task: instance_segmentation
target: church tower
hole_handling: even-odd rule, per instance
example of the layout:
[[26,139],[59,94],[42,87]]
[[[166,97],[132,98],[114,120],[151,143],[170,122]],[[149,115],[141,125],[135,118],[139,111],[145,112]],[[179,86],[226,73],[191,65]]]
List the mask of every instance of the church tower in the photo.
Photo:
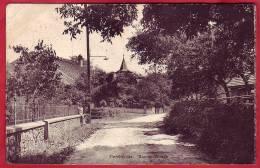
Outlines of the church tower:
[[129,71],[126,64],[124,57],[124,56],[123,54],[123,58],[119,71],[117,72],[128,72]]

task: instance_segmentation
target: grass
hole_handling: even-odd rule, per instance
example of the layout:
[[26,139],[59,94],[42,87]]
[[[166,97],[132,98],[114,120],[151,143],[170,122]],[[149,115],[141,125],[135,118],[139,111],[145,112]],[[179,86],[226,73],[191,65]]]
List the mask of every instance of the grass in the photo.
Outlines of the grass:
[[75,148],[75,146],[81,143],[91,135],[97,130],[102,127],[102,125],[97,123],[95,124],[88,124],[81,127],[75,128],[70,135],[68,133],[67,137],[58,138],[54,140],[47,141],[46,144],[46,149],[42,152],[40,152],[29,155],[24,156],[13,162],[11,163],[15,163],[36,164],[61,164],[74,152]]

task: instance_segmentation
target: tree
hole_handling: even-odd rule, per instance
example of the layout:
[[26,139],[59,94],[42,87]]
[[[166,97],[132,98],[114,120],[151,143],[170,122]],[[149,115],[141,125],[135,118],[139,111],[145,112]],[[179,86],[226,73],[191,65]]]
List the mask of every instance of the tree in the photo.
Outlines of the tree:
[[[107,41],[111,42],[111,38],[122,34],[123,30],[125,26],[129,26],[137,17],[137,12],[136,5],[132,4],[65,4],[61,7],[56,9],[62,18],[68,20],[64,22],[66,28],[63,33],[65,34],[69,34],[72,38],[76,38],[76,35],[82,32],[83,26],[86,30],[87,52],[87,82],[88,80],[87,87],[87,91],[91,96],[90,72],[90,58],[89,39],[89,35],[93,32],[97,32],[101,34],[103,41]],[[90,111],[90,105],[89,108]]]
[[107,103],[111,103],[117,106],[123,106],[128,107],[133,106],[134,102],[135,102],[134,98],[134,94],[136,91],[136,87],[138,75],[134,73],[130,72],[120,72],[113,75],[114,74],[107,74],[107,77],[104,83],[98,87],[97,86],[94,90],[93,96],[93,100],[96,104],[100,104],[101,100],[106,100]]
[[136,92],[134,93],[135,99],[139,102],[141,106],[152,106],[157,105],[162,106],[167,105],[169,104],[171,89],[171,82],[167,77],[165,74],[156,73],[152,73],[150,74],[149,74],[138,82],[136,86]]
[[56,88],[59,86],[61,78],[60,79],[61,74],[57,72],[58,65],[56,62],[57,58],[56,53],[52,48],[46,45],[41,40],[34,48],[31,52],[28,48],[21,46],[14,46],[13,48],[15,52],[21,55],[15,63],[14,78],[17,92],[14,94],[18,94],[26,98],[26,102],[30,102],[33,104],[34,108],[33,110],[35,111],[35,101],[40,98],[47,100],[53,98],[56,92]]
[[226,28],[238,28],[236,33],[246,32],[248,33],[240,34],[243,38],[236,37],[241,40],[246,39],[250,39],[254,38],[254,4],[170,4],[172,5],[164,4],[155,5],[153,4],[148,4],[144,6],[143,14],[143,18],[141,22],[145,30],[159,32],[164,34],[173,35],[177,32],[181,32],[186,34],[188,39],[195,36],[199,33],[207,31],[211,26],[208,22],[214,23],[216,27],[223,26]]
[[116,84],[117,95],[116,99],[119,99],[124,107],[133,107],[135,101],[134,98],[134,94],[136,90],[136,87],[138,75],[134,73],[130,72],[119,72],[121,73],[117,73],[117,76],[115,80]]
[[82,105],[84,102],[84,98],[85,94],[82,90],[78,90],[75,86],[71,85],[66,85],[62,83],[61,83],[59,87],[57,87],[57,92],[55,97],[54,98],[53,103],[69,105]]
[[82,32],[82,27],[87,27],[89,33],[96,32],[100,33],[104,41],[108,41],[111,42],[111,38],[122,34],[125,26],[130,26],[133,21],[137,18],[137,12],[136,5],[132,4],[63,4],[61,8],[56,8],[57,12],[60,14],[61,18],[68,19],[64,23],[66,28],[63,33],[65,34],[69,34],[72,38],[76,38],[76,35]]
[[[95,88],[105,83],[106,81],[107,73],[101,69],[100,69],[96,67],[91,67],[91,71],[92,73],[90,81],[92,86],[94,87],[92,88]],[[87,89],[87,75],[84,71],[75,82],[75,84],[74,84],[77,89],[82,91],[86,91]]]
[[196,36],[198,31],[201,32],[205,31],[207,27],[208,21],[211,15],[210,10],[212,7],[212,5],[190,4],[148,4],[144,6],[143,14],[143,18],[141,22],[143,26],[146,31],[166,34],[173,35],[177,32],[184,32],[189,37]]
[[[92,86],[93,86],[93,90],[98,90],[99,86],[100,87],[107,83],[106,82],[107,74],[102,70],[98,68],[91,67],[92,74],[91,77],[90,81]],[[85,98],[84,97],[84,93],[86,92],[88,85],[87,77],[87,73],[83,72],[75,82],[73,86],[71,87],[76,89],[78,94],[82,96],[79,97],[81,97],[79,101],[82,104],[86,103],[86,100],[84,103]],[[93,94],[91,96],[92,100],[96,99],[95,95],[97,94],[94,91]],[[95,104],[97,104],[97,101],[94,101]],[[76,97],[78,97],[77,95]]]
[[133,57],[137,57],[141,63],[154,63],[167,65],[167,70],[172,79],[176,91],[184,95],[193,93],[215,85],[223,87],[228,98],[230,96],[226,83],[234,77],[239,76],[247,83],[248,77],[246,74],[254,74],[254,10],[253,5],[247,4],[206,5],[195,5],[178,4],[174,5],[146,5],[143,12],[144,16],[142,22],[144,28],[142,32],[131,38],[127,46],[133,53]]

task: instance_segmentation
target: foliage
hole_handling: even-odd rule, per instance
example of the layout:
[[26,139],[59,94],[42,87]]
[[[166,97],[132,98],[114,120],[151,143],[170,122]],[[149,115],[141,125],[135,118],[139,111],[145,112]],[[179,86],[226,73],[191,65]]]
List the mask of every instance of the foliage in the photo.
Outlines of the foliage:
[[135,99],[139,101],[138,102],[144,106],[144,105],[149,106],[160,105],[158,106],[168,105],[170,100],[171,86],[171,81],[168,79],[167,79],[166,75],[158,73],[159,74],[151,73],[153,74],[149,74],[138,82],[136,86]]
[[26,97],[27,101],[31,100],[34,102],[36,98],[50,99],[54,96],[56,92],[56,88],[60,85],[60,76],[61,74],[57,72],[58,64],[56,63],[57,57],[55,51],[50,47],[46,45],[41,40],[35,47],[33,51],[29,51],[29,49],[22,46],[14,46],[13,48],[15,52],[20,53],[20,57],[18,59],[15,63],[15,69],[14,78],[11,78],[10,81],[12,85],[16,84],[15,90],[17,95]]
[[[116,73],[115,75],[109,74],[108,74],[104,84],[97,88],[96,89],[93,95],[93,100],[98,104],[99,104],[101,100],[107,100],[105,101],[111,106],[122,106],[122,105],[126,106],[130,106],[134,101],[133,96],[134,98],[135,86],[137,82],[137,75],[133,73],[129,72],[122,72],[120,73]],[[113,103],[111,104],[108,103]]]
[[53,101],[55,103],[60,104],[71,105],[75,105],[77,104],[82,105],[84,101],[85,96],[84,91],[78,89],[74,86],[61,84],[57,89],[57,92],[55,97]]
[[95,90],[93,96],[94,103],[100,106],[102,101],[106,100],[108,106],[125,107],[144,107],[144,105],[150,106],[159,105],[161,106],[169,104],[170,96],[169,98],[171,87],[171,83],[164,74],[157,73],[157,74],[152,73],[145,77],[141,77],[134,73],[130,72],[118,72],[112,77],[108,74],[106,82]]
[[227,88],[227,83],[234,77],[240,76],[247,86],[248,80],[250,75],[254,74],[254,9],[252,5],[231,4],[221,5],[189,5],[185,4],[165,5],[155,5],[146,5],[143,12],[144,16],[142,22],[144,30],[131,38],[127,46],[133,53],[133,57],[138,57],[140,64],[151,63],[166,65],[168,73],[171,77],[173,82],[173,90],[176,97],[189,95],[196,93],[211,94],[215,87],[221,86],[226,92],[227,97],[229,97],[229,92]]
[[90,33],[95,32],[99,32],[104,40],[111,42],[111,38],[122,34],[124,26],[129,26],[137,17],[137,10],[135,4],[65,4],[61,7],[56,9],[62,18],[67,20],[63,23],[66,27],[63,34],[69,34],[72,38],[76,38],[76,35],[82,32],[81,28],[85,26],[89,28]]
[[208,30],[210,26],[209,22],[214,23],[218,27],[224,26],[227,30],[236,29],[237,33],[246,32],[248,33],[241,34],[244,38],[236,37],[240,39],[249,39],[254,37],[254,8],[253,4],[170,4],[172,5],[164,4],[146,4],[143,11],[143,16],[142,23],[144,30],[155,31],[158,33],[161,33],[170,35],[174,35],[178,32],[181,32],[187,35],[187,38],[191,38],[198,35],[198,33],[204,32]]
[[122,73],[118,73],[116,78],[115,81],[117,84],[117,95],[116,99],[119,99],[123,105],[123,106],[128,107],[134,106],[133,105],[135,101],[134,98],[134,94],[136,90],[137,79],[138,77],[135,73],[129,72],[120,72]]
[[[90,80],[92,88],[95,88],[105,83],[107,74],[102,70],[98,68],[95,68],[91,67],[91,71],[92,71],[91,73]],[[87,73],[83,72],[75,82],[75,86],[78,90],[83,91],[83,92],[87,90]]]
[[100,104],[101,100],[105,100],[107,103],[109,107],[110,103],[109,105],[111,98],[117,97],[117,85],[115,81],[111,81],[109,82],[105,82],[104,84],[97,87],[93,90],[92,95],[92,99],[95,104],[95,105],[100,106]]
[[216,163],[250,163],[254,162],[254,113],[254,109],[253,105],[247,105],[242,102],[237,101],[230,104],[224,104],[220,102],[212,101],[199,102],[197,101],[187,101],[174,104],[168,117],[164,119],[165,126],[164,126],[167,133],[182,134],[186,137],[192,137],[201,149],[214,159]]

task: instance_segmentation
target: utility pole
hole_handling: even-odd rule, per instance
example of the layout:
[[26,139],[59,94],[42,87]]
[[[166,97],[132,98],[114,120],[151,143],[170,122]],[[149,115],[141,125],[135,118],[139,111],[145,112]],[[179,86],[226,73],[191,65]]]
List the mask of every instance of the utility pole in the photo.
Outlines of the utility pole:
[[[87,88],[86,97],[85,99],[90,117],[90,123],[91,121],[91,103],[90,105],[91,100],[91,84],[90,80],[91,78],[90,74],[91,76],[90,71],[90,51],[89,46],[90,48],[89,43],[89,29],[88,25],[84,26],[86,27],[86,40],[87,56]],[[86,102],[89,100],[90,102]]]
[[[104,57],[104,60],[108,60],[109,59],[105,56],[91,56],[90,53],[90,39],[89,41],[90,32],[88,23],[87,22],[85,26],[86,32],[86,41],[87,57],[87,87],[85,95],[85,102],[87,106],[89,115],[90,117],[89,123],[91,123],[91,114],[92,116],[91,109],[92,96],[91,91],[91,75],[90,58],[93,57]],[[86,12],[88,12],[87,5],[86,3],[84,6]],[[86,15],[85,17],[87,17]]]
[[[91,76],[90,71],[90,53],[89,36],[90,35],[89,26],[87,22],[85,26],[86,30],[86,41],[87,57],[87,87],[85,95],[85,103],[87,106],[87,108],[90,118],[89,122],[91,122],[91,104],[90,104],[91,102],[91,84],[90,80]],[[84,6],[86,13],[87,11],[87,4],[85,4]],[[85,17],[87,17],[86,15]],[[88,102],[89,100],[90,102]]]
[[17,117],[16,110],[16,91],[14,94],[14,125],[16,125],[16,117],[17,119],[16,115]]

